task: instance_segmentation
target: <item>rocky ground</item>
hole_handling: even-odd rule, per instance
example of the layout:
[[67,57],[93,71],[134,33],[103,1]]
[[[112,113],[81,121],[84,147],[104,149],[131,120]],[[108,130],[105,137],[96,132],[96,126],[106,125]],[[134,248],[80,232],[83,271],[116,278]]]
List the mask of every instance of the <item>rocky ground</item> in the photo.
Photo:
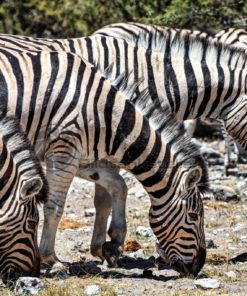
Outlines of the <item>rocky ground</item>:
[[[53,271],[50,275],[42,278],[45,287],[40,295],[44,296],[109,295],[234,295],[247,295],[247,263],[231,263],[230,259],[242,253],[247,251],[247,184],[244,180],[247,165],[239,165],[239,176],[224,177],[223,158],[216,157],[210,159],[210,183],[212,191],[204,202],[205,212],[205,227],[208,246],[207,261],[198,279],[208,278],[213,279],[205,284],[212,285],[212,289],[200,287],[206,283],[201,283],[192,278],[180,278],[178,274],[167,267],[160,270],[155,265],[155,239],[148,227],[148,217],[149,199],[139,183],[128,173],[122,171],[129,188],[127,210],[128,232],[127,236],[128,244],[123,257],[119,263],[120,267],[113,269],[108,267],[106,263],[102,264],[89,254],[89,247],[93,228],[94,216],[86,217],[85,210],[93,208],[93,198],[94,188],[93,184],[76,178],[70,190],[66,205],[65,212],[59,227],[56,243],[57,256],[63,261],[75,262],[79,264],[71,266],[70,273]],[[215,141],[208,143],[204,143],[205,147],[210,147],[223,154],[224,150],[223,142]],[[0,289],[0,295],[13,295],[10,291],[4,288]],[[142,225],[147,232],[142,233]],[[86,276],[82,271],[83,265]]]

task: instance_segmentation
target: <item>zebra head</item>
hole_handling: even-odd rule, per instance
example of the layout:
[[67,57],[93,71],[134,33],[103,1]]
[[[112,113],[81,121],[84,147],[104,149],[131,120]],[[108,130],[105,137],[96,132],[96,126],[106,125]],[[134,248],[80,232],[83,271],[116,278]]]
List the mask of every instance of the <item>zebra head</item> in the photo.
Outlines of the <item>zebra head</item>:
[[39,275],[40,261],[37,243],[37,232],[39,217],[37,203],[45,201],[47,194],[47,182],[43,174],[41,167],[36,158],[27,139],[13,119],[5,117],[0,119],[0,275],[5,283],[9,284],[21,275]]
[[203,172],[202,166],[197,166],[182,171],[175,179],[175,183],[169,186],[169,189],[163,197],[166,202],[151,206],[149,218],[151,227],[158,239],[157,250],[162,260],[169,264],[182,275],[196,275],[204,265],[206,256],[206,251],[204,229],[204,215],[202,199],[202,189],[199,184],[206,184],[207,175]]

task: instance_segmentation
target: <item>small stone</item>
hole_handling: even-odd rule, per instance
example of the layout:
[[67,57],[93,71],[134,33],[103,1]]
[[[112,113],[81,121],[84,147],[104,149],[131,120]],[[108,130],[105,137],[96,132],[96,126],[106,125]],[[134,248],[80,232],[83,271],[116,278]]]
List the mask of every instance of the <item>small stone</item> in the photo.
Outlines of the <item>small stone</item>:
[[204,279],[199,279],[194,281],[194,284],[198,287],[204,289],[218,289],[220,286],[220,282],[218,280],[209,278],[202,278]]
[[90,296],[99,295],[101,291],[100,287],[97,285],[90,285],[86,287],[85,290],[85,295]]
[[208,239],[207,241],[206,239],[206,247],[210,249],[211,248],[217,248],[217,246],[212,239]]
[[39,278],[31,277],[20,277],[17,281],[14,289],[14,293],[17,295],[30,294],[35,295],[39,293],[44,287],[44,286],[40,279]]
[[152,235],[152,230],[150,228],[143,226],[138,226],[136,230],[136,234],[137,234],[144,237],[151,237]]
[[226,276],[229,278],[235,279],[237,276],[235,272],[233,271],[227,271],[229,272],[225,272]]
[[129,257],[137,259],[138,258],[144,259],[145,258],[144,251],[141,249],[140,249],[135,252],[133,252],[128,255]]
[[84,213],[85,215],[85,217],[91,217],[95,216],[96,211],[95,208],[88,208],[90,209],[85,209]]

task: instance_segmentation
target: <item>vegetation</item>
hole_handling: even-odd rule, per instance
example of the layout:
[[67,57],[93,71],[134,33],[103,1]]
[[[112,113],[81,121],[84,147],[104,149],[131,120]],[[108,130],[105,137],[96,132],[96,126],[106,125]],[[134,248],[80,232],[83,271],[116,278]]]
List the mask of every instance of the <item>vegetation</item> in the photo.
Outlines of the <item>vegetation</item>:
[[0,2],[0,31],[3,33],[27,35],[31,35],[41,37],[74,37],[85,36],[105,25],[110,23],[124,21],[137,21],[145,23],[150,23],[175,27],[180,27],[199,30],[213,33],[227,27],[246,27],[247,21],[247,2],[244,0],[145,0],[113,0],[111,1],[103,0],[6,0]]

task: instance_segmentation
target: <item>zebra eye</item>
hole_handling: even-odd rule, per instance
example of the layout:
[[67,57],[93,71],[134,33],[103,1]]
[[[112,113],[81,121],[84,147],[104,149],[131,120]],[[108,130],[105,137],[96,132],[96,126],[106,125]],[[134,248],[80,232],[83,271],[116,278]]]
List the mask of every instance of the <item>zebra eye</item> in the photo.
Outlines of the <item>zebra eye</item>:
[[189,216],[191,221],[197,221],[199,216],[198,214],[194,213],[190,213],[188,214]]

